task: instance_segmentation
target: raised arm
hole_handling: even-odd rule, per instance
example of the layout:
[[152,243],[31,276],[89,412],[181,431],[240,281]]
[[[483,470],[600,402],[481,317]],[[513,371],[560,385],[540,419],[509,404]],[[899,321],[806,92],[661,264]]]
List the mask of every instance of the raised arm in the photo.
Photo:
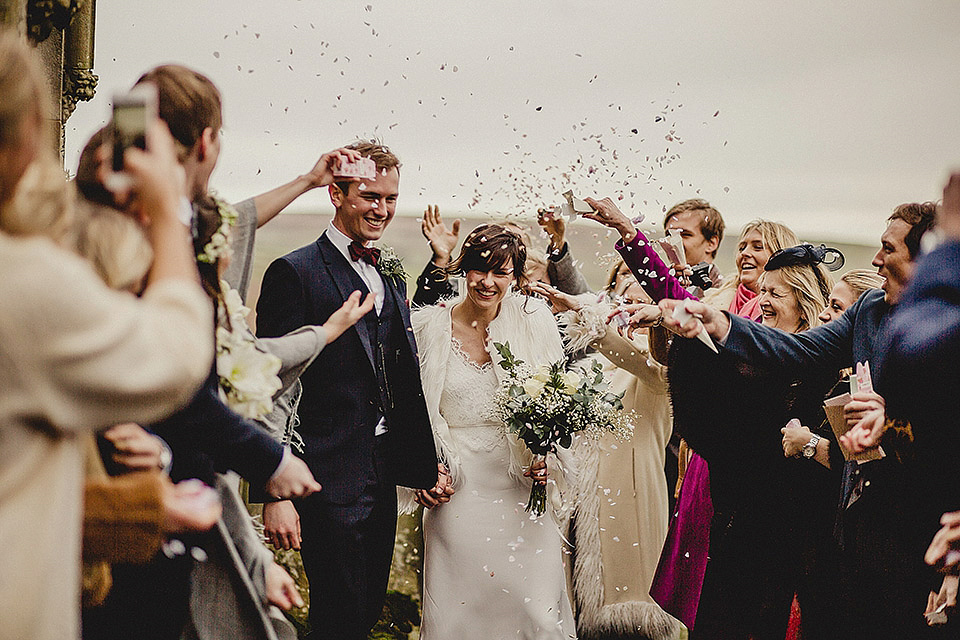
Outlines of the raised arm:
[[254,199],[257,215],[257,227],[262,226],[271,220],[296,199],[308,191],[316,188],[331,185],[334,181],[334,173],[340,163],[345,161],[354,162],[362,158],[356,150],[341,148],[323,154],[309,172],[271,190],[258,195]]
[[640,284],[655,303],[663,299],[680,299],[695,298],[671,272],[669,267],[662,261],[647,238],[633,227],[633,223],[624,215],[609,197],[598,200],[588,198],[584,200],[596,210],[591,214],[583,214],[587,218],[592,219],[619,232],[621,236],[615,247]]

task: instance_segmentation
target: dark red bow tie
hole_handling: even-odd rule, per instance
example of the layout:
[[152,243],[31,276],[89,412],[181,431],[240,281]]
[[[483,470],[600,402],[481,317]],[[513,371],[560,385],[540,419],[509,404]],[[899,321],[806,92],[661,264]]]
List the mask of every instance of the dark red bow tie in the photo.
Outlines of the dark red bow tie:
[[380,257],[381,252],[379,248],[365,246],[356,241],[352,241],[348,247],[350,256],[353,261],[361,260],[375,267],[376,267]]

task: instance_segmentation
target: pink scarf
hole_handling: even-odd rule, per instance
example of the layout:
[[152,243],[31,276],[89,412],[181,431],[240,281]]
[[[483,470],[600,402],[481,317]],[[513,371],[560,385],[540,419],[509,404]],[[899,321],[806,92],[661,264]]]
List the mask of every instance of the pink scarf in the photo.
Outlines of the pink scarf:
[[759,305],[759,296],[741,283],[737,288],[735,297],[729,306],[728,311],[741,317],[748,318],[754,321],[759,321],[762,315]]

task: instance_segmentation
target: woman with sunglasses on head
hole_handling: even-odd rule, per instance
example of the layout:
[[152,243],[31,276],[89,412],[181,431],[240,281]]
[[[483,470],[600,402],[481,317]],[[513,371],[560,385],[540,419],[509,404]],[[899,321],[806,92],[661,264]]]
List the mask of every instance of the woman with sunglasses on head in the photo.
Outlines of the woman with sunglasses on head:
[[[709,465],[714,514],[711,524],[710,554],[692,638],[785,638],[795,593],[803,610],[804,638],[838,637],[828,582],[820,579],[822,566],[811,562],[830,543],[830,524],[839,491],[838,463],[832,464],[832,471],[817,463],[829,450],[812,438],[799,457],[784,457],[781,428],[794,419],[813,429],[817,439],[827,440],[830,428],[824,428],[821,402],[828,388],[812,383],[820,372],[811,373],[808,379],[794,379],[746,365],[723,351],[715,355],[696,341],[676,341],[669,355],[669,375],[676,428]],[[758,305],[763,323],[794,334],[821,324],[819,316],[834,285],[824,264],[843,265],[838,250],[801,244],[772,254],[758,280]]]

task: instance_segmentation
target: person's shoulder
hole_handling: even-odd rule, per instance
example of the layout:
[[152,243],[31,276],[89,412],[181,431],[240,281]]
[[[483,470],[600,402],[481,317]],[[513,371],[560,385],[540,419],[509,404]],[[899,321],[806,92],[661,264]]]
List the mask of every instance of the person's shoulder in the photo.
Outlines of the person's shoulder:
[[453,306],[457,305],[458,299],[450,299],[436,304],[414,307],[410,312],[411,325],[416,333],[432,323],[437,321],[441,318],[448,317]]

